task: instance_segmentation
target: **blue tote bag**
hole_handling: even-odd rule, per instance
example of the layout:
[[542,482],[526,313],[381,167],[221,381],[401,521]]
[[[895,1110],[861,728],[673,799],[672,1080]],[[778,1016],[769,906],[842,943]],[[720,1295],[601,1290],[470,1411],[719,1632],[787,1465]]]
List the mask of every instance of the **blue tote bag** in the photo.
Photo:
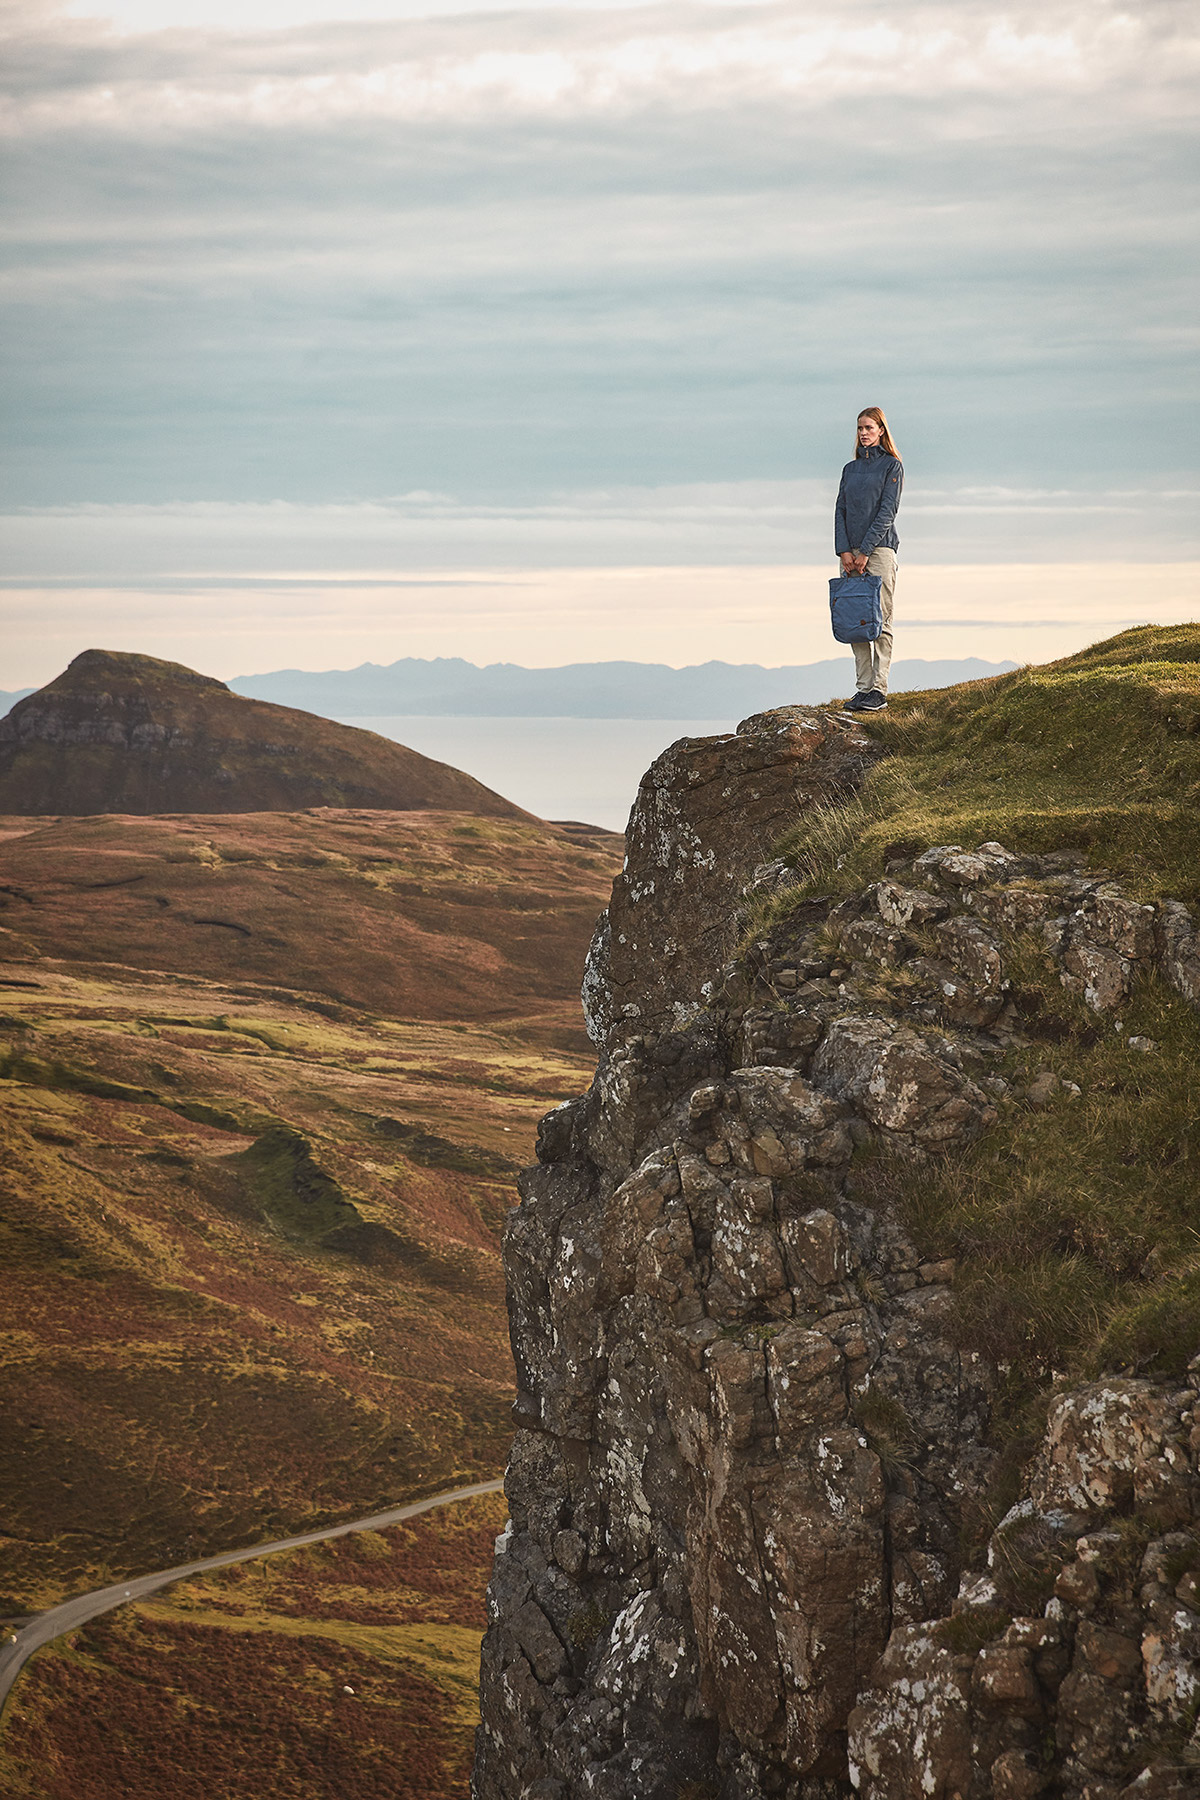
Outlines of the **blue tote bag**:
[[831,578],[829,583],[832,632],[837,641],[850,644],[873,641],[880,636],[882,628],[881,590],[882,578],[878,575],[858,574]]

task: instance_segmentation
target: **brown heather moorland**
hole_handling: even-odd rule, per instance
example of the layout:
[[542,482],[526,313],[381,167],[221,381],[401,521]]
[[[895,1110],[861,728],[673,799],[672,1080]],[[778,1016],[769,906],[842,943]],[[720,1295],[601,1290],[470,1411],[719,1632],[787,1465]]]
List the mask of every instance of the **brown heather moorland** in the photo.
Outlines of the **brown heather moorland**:
[[586,1086],[592,1064],[576,1000],[585,946],[619,859],[619,838],[527,820],[325,809],[289,814],[0,820],[0,1141],[0,1239],[9,1282],[0,1376],[0,1430],[13,1450],[0,1465],[0,1606],[13,1615],[131,1573],[354,1516],[500,1470],[508,1437],[511,1375],[496,1233],[546,1107]]
[[0,1800],[309,1800],[318,1795],[361,1800],[465,1800],[477,1707],[479,1646],[484,1624],[483,1586],[506,1508],[502,1495],[491,1495],[450,1506],[386,1531],[363,1533],[179,1583],[158,1598],[111,1613],[41,1652],[29,1666],[8,1711],[0,1751]]

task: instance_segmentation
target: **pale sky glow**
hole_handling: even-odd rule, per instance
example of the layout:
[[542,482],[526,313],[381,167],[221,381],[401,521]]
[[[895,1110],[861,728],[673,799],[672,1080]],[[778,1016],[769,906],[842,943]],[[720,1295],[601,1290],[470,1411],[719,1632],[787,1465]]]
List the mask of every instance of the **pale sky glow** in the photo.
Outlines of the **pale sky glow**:
[[793,662],[829,655],[821,614],[833,495],[859,406],[885,405],[906,460],[897,654],[1044,659],[1134,619],[1195,617],[1200,608],[1196,249],[1200,20],[1177,0],[781,0],[468,6],[449,0],[0,0],[0,127],[9,179],[0,216],[0,540],[5,689],[48,679],[87,642],[156,650],[223,674],[438,654],[542,664],[593,657]]
[[[225,679],[282,667],[352,667],[367,661],[460,655],[467,644],[476,663],[507,661],[546,667],[574,661],[626,660],[636,631],[637,659],[681,666],[711,659],[773,666],[821,661],[845,653],[828,636],[827,563],[816,566],[634,567],[603,569],[440,569],[424,577],[412,569],[318,577],[277,570],[270,577],[199,579],[182,574],[145,588],[12,588],[6,595],[14,654],[20,659],[26,643],[56,673],[83,642],[163,656]],[[972,655],[998,662],[1012,658],[1014,643],[1024,643],[1026,660],[1046,661],[1151,616],[1129,603],[1143,588],[1144,569],[1136,565],[906,566],[903,577],[907,608],[904,656],[938,658]],[[1157,622],[1173,623],[1197,616],[1197,565],[1157,565],[1152,615]],[[113,625],[97,634],[94,621],[107,615]]]

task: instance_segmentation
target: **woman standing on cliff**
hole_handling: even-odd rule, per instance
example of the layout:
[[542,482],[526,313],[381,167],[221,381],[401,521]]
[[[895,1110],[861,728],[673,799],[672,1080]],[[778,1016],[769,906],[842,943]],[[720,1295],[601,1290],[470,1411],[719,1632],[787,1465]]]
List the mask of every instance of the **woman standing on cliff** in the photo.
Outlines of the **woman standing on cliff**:
[[903,486],[903,468],[881,407],[869,407],[858,414],[855,458],[843,468],[835,512],[835,550],[840,559],[843,575],[869,573],[881,577],[882,630],[877,640],[853,643],[857,690],[845,710],[867,712],[885,709],[893,639],[891,626],[899,541],[894,525]]

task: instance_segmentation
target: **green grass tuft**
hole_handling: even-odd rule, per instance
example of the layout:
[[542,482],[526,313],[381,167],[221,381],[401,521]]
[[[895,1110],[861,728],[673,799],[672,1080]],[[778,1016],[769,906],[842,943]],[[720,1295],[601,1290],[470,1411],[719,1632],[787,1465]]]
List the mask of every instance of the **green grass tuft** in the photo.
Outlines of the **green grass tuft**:
[[[1200,1014],[1156,978],[1145,981],[1116,1018],[1094,1014],[1066,990],[1036,934],[1009,946],[1005,965],[1023,1036],[999,1070],[1013,1086],[995,1127],[966,1152],[912,1170],[861,1163],[859,1180],[904,1217],[926,1256],[958,1258],[954,1331],[963,1348],[983,1352],[1008,1373],[998,1433],[1021,1432],[1032,1399],[1058,1381],[1124,1371],[1178,1377],[1200,1346]],[[749,928],[756,937],[810,896],[853,893],[933,844],[998,841],[1015,853],[1075,852],[1087,867],[1112,873],[1135,898],[1200,900],[1200,625],[1133,629],[1061,661],[946,690],[901,696],[863,726],[884,754],[851,804],[811,812],[777,851],[802,875],[801,885],[761,905]],[[1076,1098],[1063,1089],[1045,1111],[1032,1111],[1020,1098],[1031,1079],[1045,1068],[1082,1090]],[[893,1004],[903,1006],[904,969],[876,976]],[[1129,1047],[1134,1035],[1157,1043],[1149,1055]]]
[[910,1417],[900,1400],[872,1384],[853,1404],[853,1417],[887,1471],[904,1466],[918,1447],[918,1435]]
[[983,1607],[970,1609],[938,1621],[933,1627],[931,1634],[937,1643],[957,1655],[975,1655],[988,1644],[1000,1636],[1012,1622],[1012,1615],[998,1608]]
[[1156,1375],[1181,1377],[1200,1345],[1200,1267],[1193,1267],[1165,1279],[1148,1292],[1112,1312],[1097,1348],[1095,1362],[1102,1367],[1128,1367]]
[[[1181,1372],[1200,1345],[1200,1014],[1157,981],[1149,982],[1124,1010],[1120,1034],[1112,1021],[1082,1020],[1047,969],[1043,1017],[1054,1007],[1055,1037],[1011,1053],[1005,1072],[1018,1084],[1046,1067],[1083,1089],[1078,1099],[1064,1092],[1042,1113],[1007,1103],[996,1126],[962,1156],[925,1168],[917,1179],[899,1173],[895,1200],[927,1254],[958,1256],[955,1329],[961,1344],[1020,1370],[1020,1382],[1046,1382],[1058,1374]],[[1129,1047],[1131,1034],[1153,1038],[1159,1049],[1148,1055]]]
[[812,892],[849,892],[882,875],[889,859],[938,843],[975,844],[995,838],[1017,853],[1070,849],[1123,877],[1139,897],[1200,898],[1200,625],[1134,629],[1067,659],[940,691],[898,695],[863,727],[885,755],[850,806],[816,810],[783,842],[782,855],[804,875],[804,885],[775,900],[754,922],[757,929]]
[[333,1231],[362,1224],[362,1215],[336,1181],[317,1163],[307,1138],[288,1127],[278,1126],[263,1134],[239,1158],[256,1200],[271,1223],[286,1237],[301,1242],[320,1241]]

